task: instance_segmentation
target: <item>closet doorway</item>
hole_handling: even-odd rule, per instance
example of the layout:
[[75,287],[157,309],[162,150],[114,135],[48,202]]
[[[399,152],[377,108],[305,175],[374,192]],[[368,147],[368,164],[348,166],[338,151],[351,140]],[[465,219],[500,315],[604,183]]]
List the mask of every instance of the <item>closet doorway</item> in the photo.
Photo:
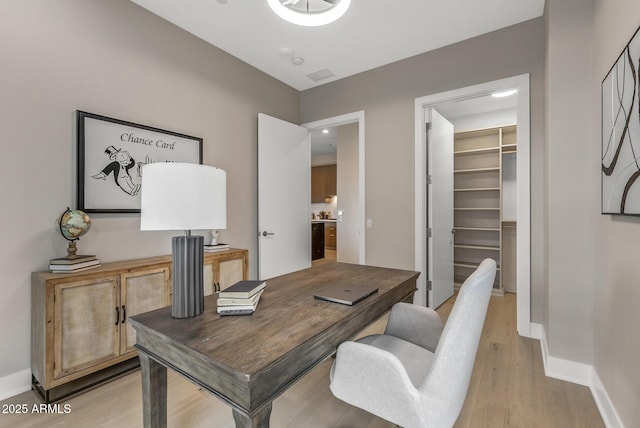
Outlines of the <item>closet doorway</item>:
[[[529,74],[481,84],[415,99],[415,219],[415,269],[424,273],[419,279],[416,303],[432,306],[427,301],[428,292],[426,285],[432,270],[426,253],[429,231],[426,217],[428,196],[430,189],[425,142],[425,119],[428,109],[434,108],[454,124],[456,136],[454,147],[455,214],[454,237],[457,258],[451,267],[458,282],[473,270],[475,260],[484,257],[494,257],[501,267],[495,288],[497,293],[508,291],[517,292],[517,328],[520,335],[531,336],[530,309],[530,137],[529,110]],[[498,93],[505,95],[503,99],[491,98]],[[506,91],[515,91],[508,96]]]

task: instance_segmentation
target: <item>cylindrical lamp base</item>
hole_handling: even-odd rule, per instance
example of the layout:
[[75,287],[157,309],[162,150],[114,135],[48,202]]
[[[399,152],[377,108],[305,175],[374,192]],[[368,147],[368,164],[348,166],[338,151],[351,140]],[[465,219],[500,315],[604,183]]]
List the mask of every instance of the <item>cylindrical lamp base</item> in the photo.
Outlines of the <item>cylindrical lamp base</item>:
[[203,250],[204,240],[203,236],[177,236],[172,238],[172,288],[173,292],[172,301],[172,316],[175,318],[187,318],[194,317],[202,313],[204,309],[203,266]]

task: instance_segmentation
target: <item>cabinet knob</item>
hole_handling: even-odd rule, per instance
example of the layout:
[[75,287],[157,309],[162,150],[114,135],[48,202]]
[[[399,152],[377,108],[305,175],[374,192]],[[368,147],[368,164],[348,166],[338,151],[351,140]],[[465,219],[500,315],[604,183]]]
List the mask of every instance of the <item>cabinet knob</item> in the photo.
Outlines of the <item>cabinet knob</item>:
[[126,309],[125,305],[122,305],[122,320],[121,322],[123,325],[126,319]]
[[116,318],[115,325],[117,326],[119,324],[120,320],[120,308],[118,307],[115,308],[116,312]]

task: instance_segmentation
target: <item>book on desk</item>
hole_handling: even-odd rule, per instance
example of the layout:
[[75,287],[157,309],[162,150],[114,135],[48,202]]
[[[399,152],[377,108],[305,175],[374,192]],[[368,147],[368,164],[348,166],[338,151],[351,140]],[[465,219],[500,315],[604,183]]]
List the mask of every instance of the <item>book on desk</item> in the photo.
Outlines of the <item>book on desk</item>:
[[217,302],[217,313],[221,315],[247,315],[253,313],[256,309],[258,303],[266,285],[266,281],[244,280],[237,283],[219,292]]
[[218,292],[218,298],[250,298],[261,290],[265,288],[266,284],[266,281],[258,280],[242,280]]

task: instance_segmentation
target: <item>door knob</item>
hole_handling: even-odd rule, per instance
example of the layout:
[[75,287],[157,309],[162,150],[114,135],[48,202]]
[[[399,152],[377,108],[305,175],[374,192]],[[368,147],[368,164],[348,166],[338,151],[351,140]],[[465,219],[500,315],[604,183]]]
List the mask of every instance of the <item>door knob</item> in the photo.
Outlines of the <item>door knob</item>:
[[270,236],[274,235],[274,233],[265,231],[263,231],[262,234],[263,237]]

